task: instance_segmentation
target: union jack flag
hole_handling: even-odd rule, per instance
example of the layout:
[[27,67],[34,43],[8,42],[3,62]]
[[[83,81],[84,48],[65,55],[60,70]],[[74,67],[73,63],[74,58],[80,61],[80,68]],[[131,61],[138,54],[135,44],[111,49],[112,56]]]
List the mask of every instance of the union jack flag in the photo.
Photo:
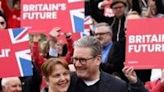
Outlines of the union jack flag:
[[[9,29],[4,31],[0,31],[0,37],[4,38],[0,40],[1,45],[0,43],[1,54],[3,54],[5,55],[1,55],[0,60],[0,69],[4,71],[0,71],[0,77],[18,76],[28,76],[32,75],[32,66],[30,53],[29,44],[28,28],[15,28],[13,29]],[[7,56],[2,51],[5,49],[10,49],[9,55]]]
[[70,10],[71,23],[72,25],[73,32],[83,32],[84,30],[84,8],[80,8],[82,9],[78,9]]
[[[83,36],[85,36],[81,34],[86,34],[86,32],[84,32],[84,15],[85,17],[84,12],[84,0],[66,0],[68,7],[67,5],[68,11],[69,13],[65,15],[67,15],[66,22],[67,20],[67,24],[68,25],[63,26],[62,27],[64,32],[68,32],[68,31],[72,33],[73,36],[72,36],[74,40],[78,39]],[[66,28],[66,26],[69,28],[66,30],[65,31],[64,27]],[[59,22],[61,22],[60,20]]]
[[94,31],[94,24],[91,16],[85,16],[84,21],[84,32],[81,33],[81,36],[89,36],[91,31]]
[[[70,11],[70,16],[72,29],[73,35],[75,38],[76,39],[77,39],[85,35],[86,35],[87,32],[85,32],[84,21],[84,16],[85,18],[84,11],[84,4],[82,7],[81,4],[84,3],[84,0],[68,0],[68,4],[70,5],[70,9],[69,13]],[[73,8],[75,4],[77,5],[78,3],[78,7],[74,8]],[[78,36],[76,35],[79,34]]]

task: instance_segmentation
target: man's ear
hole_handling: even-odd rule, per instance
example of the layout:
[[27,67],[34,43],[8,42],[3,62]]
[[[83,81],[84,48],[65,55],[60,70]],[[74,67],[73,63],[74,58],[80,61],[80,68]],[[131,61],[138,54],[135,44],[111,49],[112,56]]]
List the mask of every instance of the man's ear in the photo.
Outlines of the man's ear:
[[96,56],[96,64],[99,66],[101,63],[101,55],[97,55],[99,56]]

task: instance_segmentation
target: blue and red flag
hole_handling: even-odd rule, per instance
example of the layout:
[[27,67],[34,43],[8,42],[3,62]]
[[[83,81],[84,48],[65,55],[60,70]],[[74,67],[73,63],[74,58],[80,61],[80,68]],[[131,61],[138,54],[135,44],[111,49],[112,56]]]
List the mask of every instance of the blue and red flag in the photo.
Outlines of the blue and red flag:
[[0,43],[1,43],[0,46],[0,77],[18,76],[28,76],[32,75],[32,67],[30,51],[29,46],[29,41],[28,28],[16,28],[12,29],[9,29],[1,31],[0,32],[0,38],[1,36]]

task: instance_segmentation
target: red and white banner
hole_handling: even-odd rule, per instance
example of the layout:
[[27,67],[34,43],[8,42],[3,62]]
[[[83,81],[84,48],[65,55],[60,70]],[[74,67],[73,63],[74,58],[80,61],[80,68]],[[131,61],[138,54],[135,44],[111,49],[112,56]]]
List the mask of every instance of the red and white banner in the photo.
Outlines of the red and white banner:
[[57,27],[61,27],[62,32],[72,32],[70,33],[82,32],[84,29],[84,25],[83,27],[84,21],[84,0],[22,0],[21,3],[21,25],[22,27],[26,26],[31,27],[33,28],[29,31],[32,32],[43,32],[47,34],[49,32],[54,28]]
[[137,69],[143,69],[160,68],[164,68],[164,25],[163,27],[164,22],[164,18],[151,18],[153,19],[148,19],[130,20],[129,19],[127,27],[126,50],[126,65],[128,66],[132,66]]
[[28,28],[13,28],[15,29],[1,30],[0,31],[0,38],[1,36],[0,43],[1,43],[0,46],[0,78],[4,77],[15,76],[28,76],[32,75],[33,72],[32,71],[31,55],[30,54],[29,43]]

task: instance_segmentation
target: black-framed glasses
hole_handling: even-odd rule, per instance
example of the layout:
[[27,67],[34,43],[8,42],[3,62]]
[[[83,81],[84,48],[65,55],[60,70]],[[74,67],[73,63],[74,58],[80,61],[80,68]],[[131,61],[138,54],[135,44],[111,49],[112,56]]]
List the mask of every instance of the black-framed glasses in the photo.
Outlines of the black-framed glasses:
[[114,10],[123,8],[124,6],[123,5],[121,6],[113,7]]
[[95,33],[95,36],[101,35],[99,36],[104,35],[109,33],[111,32],[104,32],[102,33]]
[[94,59],[96,57],[84,58],[79,58],[73,57],[72,59],[74,64],[76,64],[76,63],[78,60],[80,64],[85,65],[86,64],[88,60]]

